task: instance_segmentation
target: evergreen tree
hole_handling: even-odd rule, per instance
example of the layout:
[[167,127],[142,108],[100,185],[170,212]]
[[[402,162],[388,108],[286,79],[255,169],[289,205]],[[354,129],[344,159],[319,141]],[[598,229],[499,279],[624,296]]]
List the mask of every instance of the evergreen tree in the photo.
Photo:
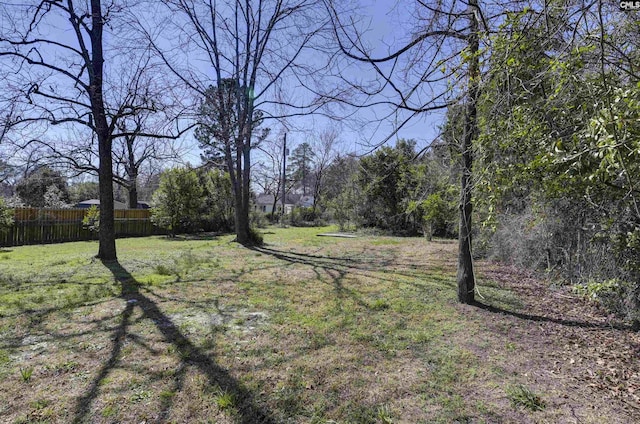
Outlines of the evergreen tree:
[[199,220],[199,214],[203,204],[203,188],[196,172],[189,168],[175,168],[162,173],[159,189],[153,195],[152,221],[158,226],[167,230],[171,236],[179,232],[186,232],[196,228]]
[[45,195],[47,191],[52,186],[56,187],[59,192],[59,200],[67,202],[69,197],[66,180],[62,174],[46,166],[45,165],[17,183],[16,187],[16,192],[25,204],[31,207],[45,207]]
[[305,142],[300,145],[293,150],[290,160],[289,171],[291,176],[299,187],[301,187],[303,195],[307,195],[310,191],[309,189],[313,186],[313,164],[314,166],[316,156],[309,143]]

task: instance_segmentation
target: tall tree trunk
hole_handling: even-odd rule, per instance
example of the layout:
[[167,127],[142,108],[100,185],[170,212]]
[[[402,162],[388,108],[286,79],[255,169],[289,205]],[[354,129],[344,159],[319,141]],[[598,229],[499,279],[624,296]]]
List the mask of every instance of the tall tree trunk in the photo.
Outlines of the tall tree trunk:
[[241,244],[247,244],[248,236],[243,230],[244,225],[243,220],[243,188],[244,184],[243,181],[241,148],[237,146],[240,142],[236,139],[236,148],[235,157],[232,161],[232,171],[234,175],[232,177],[232,185],[235,204],[235,225],[236,241]]
[[472,255],[472,179],[473,145],[478,133],[477,118],[477,103],[479,91],[479,25],[477,15],[479,13],[477,0],[470,0],[468,10],[470,23],[469,46],[468,97],[465,110],[464,132],[462,150],[462,164],[460,216],[459,237],[459,250],[457,276],[458,290],[458,299],[461,303],[470,304],[475,301],[475,280]]
[[103,19],[100,0],[91,0],[92,22],[91,37],[92,53],[90,75],[90,98],[92,110],[94,117],[99,147],[99,175],[100,211],[99,251],[97,256],[101,259],[109,261],[117,260],[115,238],[112,158],[112,141],[106,117],[103,95],[103,72],[104,60],[102,44],[103,28]]
[[242,186],[242,210],[239,216],[240,220],[239,231],[241,232],[237,235],[244,241],[240,243],[246,244],[252,242],[250,235],[250,222],[249,218],[250,202],[250,146],[250,140],[246,140],[243,148],[243,152]]
[[[128,207],[131,209],[137,209],[138,205],[138,200],[137,183],[139,164],[136,163],[135,153],[134,148],[135,136],[125,136],[127,151],[127,163],[125,168],[128,179],[127,183],[128,199]],[[136,132],[140,131],[140,124],[137,125]]]
[[137,175],[134,175],[129,177],[127,188],[128,192],[128,207],[131,209],[137,209],[138,205],[137,179]]
[[[272,216],[275,217],[276,215],[277,206],[278,200],[279,200],[278,195],[274,194],[274,201],[272,205]],[[279,186],[277,191],[280,191]]]

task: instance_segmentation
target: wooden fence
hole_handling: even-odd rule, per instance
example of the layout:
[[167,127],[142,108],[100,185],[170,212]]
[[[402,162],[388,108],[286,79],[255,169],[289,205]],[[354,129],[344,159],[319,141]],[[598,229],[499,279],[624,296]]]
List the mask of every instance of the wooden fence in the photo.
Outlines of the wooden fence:
[[[82,222],[87,209],[66,209],[18,208],[14,211],[14,225],[6,231],[0,233],[0,246],[16,246],[32,244],[61,243],[59,242],[94,240],[98,239],[98,234],[83,227]],[[150,209],[131,209],[129,210],[114,210],[116,237],[122,237],[145,236],[163,233],[150,222]]]

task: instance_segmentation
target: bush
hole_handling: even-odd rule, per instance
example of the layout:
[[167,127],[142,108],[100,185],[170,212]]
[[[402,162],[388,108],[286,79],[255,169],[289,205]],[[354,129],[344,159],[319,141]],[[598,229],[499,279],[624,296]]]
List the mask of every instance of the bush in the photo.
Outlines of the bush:
[[230,177],[228,173],[216,169],[210,170],[201,170],[196,171],[203,189],[203,195],[202,204],[199,213],[199,227],[205,231],[230,231],[234,226],[234,201],[232,193]]
[[296,226],[313,226],[318,218],[317,212],[310,207],[295,207],[292,211],[289,217],[291,225]]
[[168,231],[171,236],[179,232],[188,232],[197,229],[200,217],[199,213],[203,202],[203,190],[196,172],[189,168],[175,168],[164,172],[161,176],[159,188],[153,195],[153,204],[151,220],[154,224]]
[[12,226],[14,222],[13,211],[12,209],[9,209],[5,203],[3,198],[0,198],[0,231],[2,232],[8,230],[8,228]]
[[268,224],[269,220],[267,215],[261,212],[255,211],[251,211],[250,214],[250,223],[252,227],[263,228],[265,228]]
[[100,212],[96,205],[93,205],[86,211],[82,221],[83,226],[93,232],[99,232],[100,220]]
[[488,254],[494,259],[553,275],[552,279],[574,285],[574,290],[611,312],[638,325],[640,320],[640,228],[632,229],[620,225],[620,221],[613,220],[608,226],[597,222],[598,216],[580,207],[561,200],[556,200],[539,209],[527,208],[520,213],[504,214],[498,219],[495,229],[481,233],[480,242],[488,245]]
[[424,200],[420,202],[416,201],[409,201],[406,213],[421,224],[423,233],[430,241],[434,235],[442,237],[451,237],[457,235],[457,230],[456,226],[457,222],[456,205],[452,199],[455,198],[451,193],[450,186],[448,191],[441,193],[432,193]]
[[264,239],[263,234],[253,227],[250,227],[249,232],[249,241],[250,245],[257,246],[262,246],[264,243]]

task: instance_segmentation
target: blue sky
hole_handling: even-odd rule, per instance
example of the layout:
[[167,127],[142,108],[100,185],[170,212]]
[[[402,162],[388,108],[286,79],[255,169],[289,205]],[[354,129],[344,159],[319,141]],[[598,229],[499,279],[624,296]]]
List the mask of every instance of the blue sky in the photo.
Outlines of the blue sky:
[[[422,115],[415,118],[397,133],[392,136],[394,124],[391,120],[381,120],[380,118],[388,114],[389,110],[371,109],[361,109],[353,113],[360,121],[346,121],[340,125],[317,116],[305,118],[291,118],[296,120],[288,134],[289,145],[292,149],[303,142],[308,140],[311,134],[320,132],[329,127],[339,126],[341,134],[342,152],[366,153],[376,145],[391,136],[387,144],[394,145],[397,138],[416,139],[419,147],[425,146],[433,140],[437,133],[437,128],[442,120],[442,115]],[[411,37],[410,12],[408,8],[413,2],[400,1],[392,2],[381,0],[362,0],[357,13],[362,17],[360,30],[368,29],[364,33],[367,44],[373,48],[373,54],[385,54],[394,46],[399,45]],[[63,39],[68,38],[70,29],[66,25],[64,20],[48,28]],[[194,164],[199,162],[199,150],[195,147],[184,159]],[[278,137],[281,131],[277,124],[272,126],[272,137]],[[63,138],[69,135],[49,133],[50,137]],[[197,62],[198,58],[185,58],[193,63]],[[111,41],[109,34],[105,34],[105,40]],[[108,60],[107,71],[113,66]],[[363,126],[362,121],[369,122]],[[361,74],[366,78],[366,73]]]
[[[438,127],[444,119],[444,113],[421,114],[415,117],[395,134],[394,129],[397,123],[392,118],[380,119],[389,114],[389,109],[373,108],[357,110],[353,116],[357,119],[353,122],[348,121],[341,126],[343,149],[361,153],[370,151],[373,146],[377,145],[390,137],[388,144],[394,145],[396,140],[401,138],[418,140],[418,148],[423,147],[431,143],[438,133]],[[373,55],[384,56],[411,38],[412,10],[414,3],[405,1],[361,0],[355,14],[362,17],[359,24],[365,42],[372,50]],[[289,135],[293,143],[300,143],[304,141],[305,134],[297,134],[295,132]],[[336,124],[325,122],[321,119],[315,119],[315,126],[332,125]],[[362,68],[362,76],[366,78],[367,73],[367,66]],[[362,125],[360,121],[371,121],[366,125]],[[398,119],[403,120],[401,115]]]

